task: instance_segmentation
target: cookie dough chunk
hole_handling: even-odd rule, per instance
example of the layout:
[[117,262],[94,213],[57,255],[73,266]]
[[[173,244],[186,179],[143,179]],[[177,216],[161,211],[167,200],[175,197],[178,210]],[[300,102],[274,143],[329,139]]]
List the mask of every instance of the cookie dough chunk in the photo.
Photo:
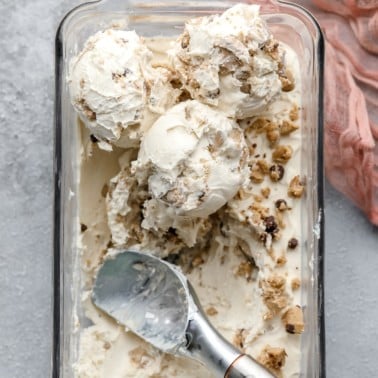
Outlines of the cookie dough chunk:
[[303,313],[301,307],[297,305],[297,306],[293,307],[289,309],[284,313],[282,317],[282,321],[284,325],[287,332],[293,334],[299,334],[303,333],[304,329],[304,324]]
[[282,377],[281,369],[285,364],[287,354],[284,348],[276,347],[271,347],[270,345],[266,345],[260,354],[257,360],[263,365],[267,368],[278,377]]

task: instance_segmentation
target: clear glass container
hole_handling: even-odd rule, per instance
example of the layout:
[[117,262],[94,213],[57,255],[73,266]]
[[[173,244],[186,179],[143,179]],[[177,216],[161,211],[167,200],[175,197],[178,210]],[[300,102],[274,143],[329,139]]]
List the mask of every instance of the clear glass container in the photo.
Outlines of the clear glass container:
[[[181,1],[167,0],[159,2],[131,0],[104,0],[84,4],[74,9],[64,18],[57,32],[56,47],[55,157],[54,161],[55,181],[54,246],[54,342],[52,366],[52,377],[73,378],[73,367],[78,351],[78,334],[76,313],[80,303],[80,290],[79,267],[78,238],[80,233],[78,176],[80,167],[80,139],[77,124],[77,117],[71,105],[66,80],[69,60],[80,51],[89,36],[114,24],[124,25],[143,36],[175,36],[180,34],[185,20],[196,16],[220,13],[240,1]],[[323,289],[323,226],[324,222],[323,203],[323,144],[322,140],[323,100],[322,84],[324,47],[320,29],[311,15],[297,4],[273,1],[253,1],[261,5],[261,11],[274,36],[294,49],[300,59],[303,100],[302,125],[303,141],[301,155],[302,172],[307,178],[307,188],[302,211],[307,214],[302,225],[302,234],[305,241],[302,253],[302,281],[307,283],[302,290],[302,303],[305,311],[306,332],[302,335],[301,352],[301,378],[325,377],[325,359]]]

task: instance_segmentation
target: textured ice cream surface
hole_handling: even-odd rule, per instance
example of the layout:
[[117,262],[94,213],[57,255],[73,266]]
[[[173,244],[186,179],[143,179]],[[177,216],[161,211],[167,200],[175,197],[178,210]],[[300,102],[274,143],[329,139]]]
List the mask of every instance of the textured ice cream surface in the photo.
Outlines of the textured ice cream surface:
[[[290,195],[293,180],[298,176],[297,185],[301,184],[303,155],[301,123],[302,117],[300,70],[296,54],[284,44],[279,45],[285,52],[284,64],[294,73],[289,84],[282,87],[267,105],[242,120],[228,114],[221,102],[210,104],[198,96],[191,100],[165,98],[170,94],[164,82],[177,77],[167,61],[168,39],[146,39],[146,44],[153,52],[152,63],[148,70],[161,70],[162,75],[155,77],[155,83],[161,82],[165,90],[146,88],[155,100],[147,100],[148,110],[160,115],[142,132],[140,145],[126,150],[116,148],[111,152],[101,151],[94,143],[92,154],[82,161],[80,215],[82,235],[81,277],[85,287],[79,293],[85,317],[80,329],[80,344],[75,370],[77,377],[119,378],[132,377],[192,377],[211,378],[211,374],[206,368],[193,361],[164,354],[120,326],[95,308],[90,299],[94,275],[106,256],[116,250],[131,249],[157,255],[181,267],[193,286],[210,321],[221,334],[243,352],[256,358],[281,378],[297,377],[303,374],[300,367],[307,340],[291,330],[302,332],[303,295],[310,285],[302,271],[306,240],[301,236],[302,198]],[[255,12],[256,8],[238,6],[227,12],[242,13]],[[90,144],[89,131],[81,125],[83,146]],[[244,28],[241,22],[232,24],[235,35]],[[230,103],[240,104],[238,97],[231,94]],[[233,78],[234,72],[222,71],[222,76]]]
[[[152,54],[142,39],[134,31],[110,30],[102,31],[89,38],[80,54],[72,59],[68,81],[73,105],[83,121],[97,139],[115,144],[122,147],[129,147],[138,143],[144,130],[150,126],[160,113],[164,112],[166,108],[173,105],[178,94],[170,84],[171,76],[171,71],[161,67],[154,69],[151,65]],[[168,91],[171,96],[165,96]]]
[[[190,219],[176,216],[162,203],[158,203],[150,197],[146,185],[138,185],[136,178],[130,171],[128,166],[110,181],[109,191],[106,198],[107,220],[112,237],[112,244],[119,248],[127,248],[154,254],[163,257],[177,253],[186,246],[200,245],[206,242],[206,237],[211,227],[210,222],[206,219]],[[145,212],[149,213],[154,220],[154,227],[145,222]]]
[[[188,100],[173,107],[158,119],[145,134],[141,144],[137,160],[112,180],[107,202],[109,225],[116,245],[126,245],[132,241],[136,227],[140,236],[139,243],[143,244],[144,239],[151,241],[153,235],[164,240],[172,231],[177,237],[176,248],[166,248],[166,251],[174,252],[182,246],[193,247],[209,230],[208,216],[226,204],[237,192],[247,177],[247,162],[248,151],[242,130],[236,123],[209,107],[194,100]],[[135,216],[143,206],[143,219]],[[155,250],[160,251],[161,247],[154,245]]]
[[72,60],[70,67],[69,86],[73,104],[86,125],[96,137],[110,141],[115,141],[119,140],[123,131],[130,126],[139,125],[146,101],[146,89],[142,70],[142,66],[148,64],[151,58],[150,52],[137,34],[132,31],[109,30],[101,31],[88,39],[82,52]]
[[282,52],[278,43],[274,40],[265,23],[259,14],[259,6],[255,5],[238,4],[221,14],[192,19],[186,23],[184,31],[171,51],[173,64],[179,73],[184,86],[193,98],[214,106],[230,117],[243,118],[251,116],[271,102],[281,91],[280,71],[282,74]]
[[[148,174],[148,186],[151,197],[173,211],[173,216],[198,217],[204,218],[216,211],[235,195],[242,184],[246,179],[246,160],[248,153],[242,130],[236,123],[208,106],[194,100],[188,100],[175,106],[157,120],[148,131],[143,138],[137,160],[133,167],[139,180],[143,182]],[[145,223],[155,223],[156,217],[150,218],[147,210]]]

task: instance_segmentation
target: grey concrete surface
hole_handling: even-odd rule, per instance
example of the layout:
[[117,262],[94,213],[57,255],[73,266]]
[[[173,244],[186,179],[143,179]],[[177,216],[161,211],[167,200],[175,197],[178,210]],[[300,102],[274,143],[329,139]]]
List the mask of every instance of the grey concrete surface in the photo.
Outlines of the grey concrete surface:
[[[53,45],[55,31],[62,16],[75,5],[79,4],[80,0],[0,0],[0,348],[0,378],[42,378],[50,376],[52,304],[52,285],[51,278],[52,256],[52,173],[53,151]],[[328,185],[326,191],[326,267],[325,274],[327,349],[327,372],[329,378],[378,377],[378,229],[369,224],[362,214]]]

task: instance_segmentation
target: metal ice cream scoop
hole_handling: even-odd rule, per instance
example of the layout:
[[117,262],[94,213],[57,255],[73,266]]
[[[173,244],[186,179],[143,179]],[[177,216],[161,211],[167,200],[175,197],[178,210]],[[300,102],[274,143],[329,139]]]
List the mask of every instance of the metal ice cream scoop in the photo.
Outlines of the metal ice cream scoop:
[[202,363],[214,373],[216,377],[240,378],[244,377],[253,378],[273,378],[274,376],[255,360],[239,351],[222,337],[206,319],[193,288],[179,268],[156,257],[149,255],[131,251],[125,251],[107,259],[98,272],[93,291],[92,298],[95,305],[145,340],[164,352],[189,357]]

